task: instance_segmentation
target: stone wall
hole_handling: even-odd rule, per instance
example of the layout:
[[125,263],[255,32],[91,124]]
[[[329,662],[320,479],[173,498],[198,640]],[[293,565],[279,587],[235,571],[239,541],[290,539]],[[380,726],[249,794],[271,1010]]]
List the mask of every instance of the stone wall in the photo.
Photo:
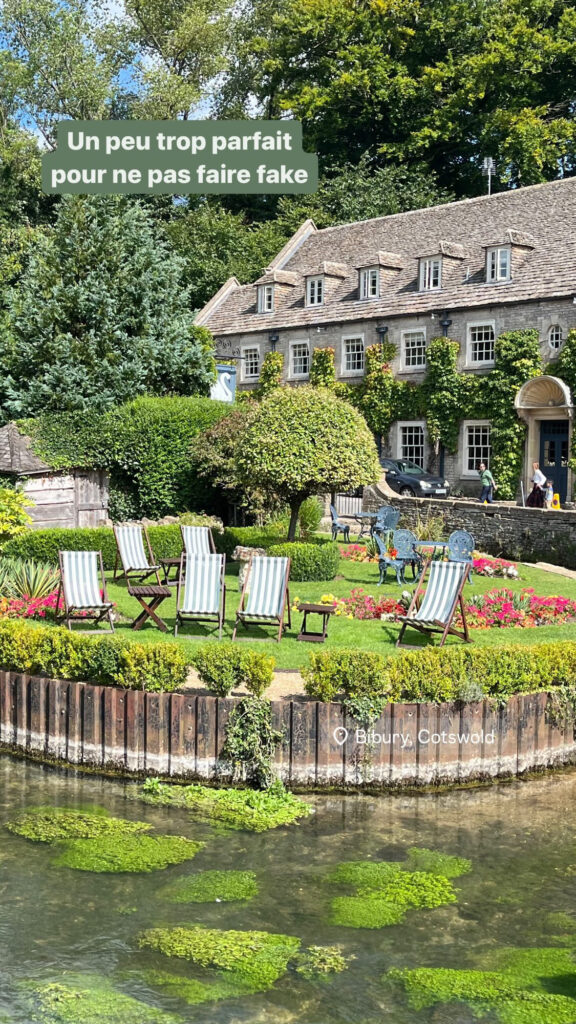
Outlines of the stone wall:
[[374,511],[383,504],[391,504],[402,510],[400,527],[413,528],[419,516],[442,515],[446,523],[446,535],[457,529],[467,530],[474,536],[477,549],[496,556],[523,561],[546,561],[576,570],[576,511],[567,510],[551,511],[527,508],[504,502],[494,502],[491,506],[460,499],[437,499],[393,497],[384,494],[376,487],[364,488],[364,511]]

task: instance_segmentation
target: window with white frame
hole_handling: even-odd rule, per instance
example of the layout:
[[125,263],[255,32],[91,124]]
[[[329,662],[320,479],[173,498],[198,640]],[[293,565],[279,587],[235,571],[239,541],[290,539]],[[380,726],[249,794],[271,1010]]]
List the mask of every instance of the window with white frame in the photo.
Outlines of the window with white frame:
[[364,372],[365,365],[364,340],[364,336],[351,336],[343,338],[343,347],[342,370],[342,374],[360,374]]
[[474,323],[467,326],[468,328],[467,364],[470,366],[485,366],[494,364],[495,356],[495,327],[493,323]]
[[487,282],[492,283],[510,280],[511,264],[511,253],[509,247],[495,247],[487,249],[486,260],[486,278]]
[[246,381],[254,380],[258,379],[260,371],[260,350],[256,347],[247,347],[242,350],[242,360],[241,365],[242,379]]
[[402,354],[402,365],[405,370],[426,368],[426,335],[424,330],[415,330],[413,331],[404,331],[401,336]]
[[441,257],[435,258],[428,258],[420,260],[419,286],[420,290],[436,290],[441,288],[442,263]]
[[379,293],[379,267],[371,267],[360,270],[360,299],[368,299],[378,297]]
[[424,469],[425,453],[425,430],[423,422],[408,422],[406,423],[399,423],[398,448],[398,458],[403,460],[412,462]]
[[300,378],[309,376],[310,360],[309,346],[308,342],[296,342],[291,344],[291,364],[290,369],[292,378]]
[[463,471],[465,475],[477,475],[479,464],[483,462],[489,469],[491,455],[490,432],[490,424],[485,422],[469,422],[464,424],[464,460]]
[[258,287],[258,312],[262,313],[273,312],[274,310],[274,285],[263,285]]
[[307,277],[307,305],[311,306],[323,304],[324,290],[324,280],[323,276]]
[[557,352],[561,349],[563,340],[563,331],[560,325],[557,324],[550,327],[548,333],[548,343],[549,347],[552,352]]

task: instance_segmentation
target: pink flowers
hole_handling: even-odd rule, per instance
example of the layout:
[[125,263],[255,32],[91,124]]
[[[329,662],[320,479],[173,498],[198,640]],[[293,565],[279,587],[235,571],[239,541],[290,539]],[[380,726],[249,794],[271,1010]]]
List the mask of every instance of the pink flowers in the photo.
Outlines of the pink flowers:
[[[55,616],[57,610],[58,592],[59,591],[55,590],[43,598],[15,598],[9,599],[3,597],[0,601],[0,617],[19,618],[43,618]],[[62,608],[61,604],[58,612]]]
[[466,614],[469,626],[481,629],[511,627],[530,628],[546,624],[557,624],[576,619],[576,602],[561,596],[537,596],[532,588],[525,588],[518,593],[505,588],[493,590],[484,595],[477,595],[466,605]]
[[393,617],[404,612],[404,607],[398,602],[396,598],[382,595],[375,599],[358,586],[351,591],[350,597],[343,599],[340,603],[342,607],[342,613],[359,620],[379,619],[384,615]]
[[484,557],[478,557],[473,559],[473,568],[476,575],[487,576],[505,577],[517,579],[519,576],[518,569],[514,563],[501,559],[495,559]]

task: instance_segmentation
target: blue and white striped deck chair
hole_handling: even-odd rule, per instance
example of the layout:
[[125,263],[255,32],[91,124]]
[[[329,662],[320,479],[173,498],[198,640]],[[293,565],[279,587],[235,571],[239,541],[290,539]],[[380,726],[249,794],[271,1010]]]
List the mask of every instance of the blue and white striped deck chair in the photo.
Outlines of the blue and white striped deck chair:
[[[401,619],[402,625],[396,646],[412,647],[416,645],[401,644],[407,625],[423,633],[442,633],[440,646],[443,645],[448,634],[458,636],[466,642],[470,641],[462,593],[464,585],[469,575],[470,567],[469,563],[456,562],[428,561],[422,574],[405,617]],[[456,629],[452,623],[458,604],[461,611],[463,630]],[[420,602],[423,583],[428,567],[429,571],[426,589]]]
[[127,579],[142,581],[155,574],[159,585],[160,582],[159,567],[155,562],[151,546],[146,528],[141,525],[114,525],[113,529],[117,548],[114,572],[114,579],[116,579],[119,559],[122,566],[122,572],[119,578],[123,576]]
[[288,585],[290,566],[290,559],[283,557],[253,556],[249,564],[249,568],[243,588],[240,605],[236,617],[232,640],[236,640],[236,634],[239,623],[261,625],[278,623],[277,643],[281,640],[284,623],[285,610],[288,610],[288,628],[291,624]]
[[181,525],[181,530],[183,547],[185,555],[197,555],[215,553],[215,547],[211,531],[208,527],[189,526]]
[[83,622],[94,620],[96,625],[106,617],[111,628],[101,632],[114,632],[114,624],[111,612],[113,604],[108,600],[101,551],[59,551],[59,558],[61,578],[58,596],[58,607],[62,596],[64,605],[63,621],[71,631],[73,621]]
[[219,629],[219,639],[221,639],[225,610],[225,555],[212,553],[195,555],[182,552],[177,594],[177,610],[174,634],[177,635],[179,626],[184,625],[186,621],[196,621],[217,622]]

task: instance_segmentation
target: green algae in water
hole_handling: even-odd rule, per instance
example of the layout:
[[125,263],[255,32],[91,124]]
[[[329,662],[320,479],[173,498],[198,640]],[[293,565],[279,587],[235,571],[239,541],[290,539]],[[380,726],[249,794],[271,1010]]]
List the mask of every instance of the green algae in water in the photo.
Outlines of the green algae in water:
[[388,879],[379,890],[362,889],[354,896],[335,898],[332,903],[332,923],[345,927],[368,928],[379,928],[401,923],[404,919],[407,911],[413,909],[430,909],[456,902],[456,894],[449,880],[422,872],[399,872]]
[[6,823],[6,828],[12,833],[35,842],[44,842],[49,843],[69,839],[86,839],[104,836],[113,836],[128,835],[148,831],[152,826],[143,822],[134,822],[109,816],[103,809],[99,808],[77,810],[48,807],[38,807],[27,810],[11,821]]
[[569,914],[564,912],[550,912],[545,918],[543,923],[545,932],[552,935],[570,935],[576,932],[576,919]]
[[248,901],[254,898],[258,893],[258,887],[255,873],[248,871],[215,871],[201,872],[178,880],[161,890],[160,895],[169,901],[175,903],[196,903]]
[[181,958],[201,966],[214,968],[218,971],[232,972],[235,978],[241,978],[248,992],[266,991],[284,974],[290,961],[300,949],[300,939],[292,936],[265,932],[210,929],[202,926],[194,926],[189,928],[151,929],[144,932],[139,936],[139,946],[156,950],[169,957]]
[[407,861],[409,869],[413,871],[420,871],[442,876],[449,879],[459,877],[471,871],[473,863],[467,859],[424,848],[413,847],[408,850],[408,857]]
[[310,815],[313,811],[309,804],[289,792],[280,784],[275,784],[266,791],[227,789],[215,789],[195,784],[187,786],[164,784],[153,779],[147,781],[142,788],[141,797],[146,803],[182,807],[190,810],[203,820],[220,823],[228,828],[262,832],[282,826],[292,824],[300,818]]
[[[344,862],[337,866],[327,877],[327,882],[356,888],[354,895],[339,896],[332,901],[332,923],[343,927],[366,928],[376,929],[398,924],[404,920],[407,911],[415,909],[431,909],[456,902],[457,895],[448,875],[460,874],[469,869],[469,862],[461,858],[451,858],[444,854],[412,847],[407,861],[403,863],[379,861]],[[406,870],[415,863],[429,864],[434,870]]]
[[183,1024],[182,1018],[162,1011],[116,990],[105,978],[75,978],[64,983],[50,983],[26,985],[27,997],[34,1015],[33,1019],[44,1024]]
[[298,957],[298,965],[295,970],[308,980],[316,980],[324,978],[334,973],[339,973],[346,969],[351,958],[343,955],[340,946],[311,946]]
[[493,952],[481,959],[487,970],[455,970],[439,968],[394,969],[384,977],[401,984],[408,996],[410,1005],[417,1010],[427,1009],[437,1004],[464,1003],[480,1018],[490,1013],[502,1024],[573,1024],[576,1019],[576,965],[572,950],[553,948],[530,949],[505,949]]
[[356,862],[342,862],[326,876],[326,881],[331,883],[378,890],[393,878],[402,873],[404,869],[402,864],[398,863],[382,861],[358,861]]
[[197,1005],[202,1003],[220,1001],[252,993],[253,989],[240,975],[236,975],[231,971],[226,973],[213,971],[215,980],[211,982],[188,978],[165,971],[157,970],[150,970],[142,973],[141,977],[150,986],[158,989],[164,996],[180,999],[190,1005]]
[[140,872],[145,873],[163,869],[192,859],[204,844],[178,836],[120,835],[102,835],[97,838],[87,839],[73,839],[57,845],[59,852],[52,862],[55,866],[71,868],[75,870],[105,873]]

